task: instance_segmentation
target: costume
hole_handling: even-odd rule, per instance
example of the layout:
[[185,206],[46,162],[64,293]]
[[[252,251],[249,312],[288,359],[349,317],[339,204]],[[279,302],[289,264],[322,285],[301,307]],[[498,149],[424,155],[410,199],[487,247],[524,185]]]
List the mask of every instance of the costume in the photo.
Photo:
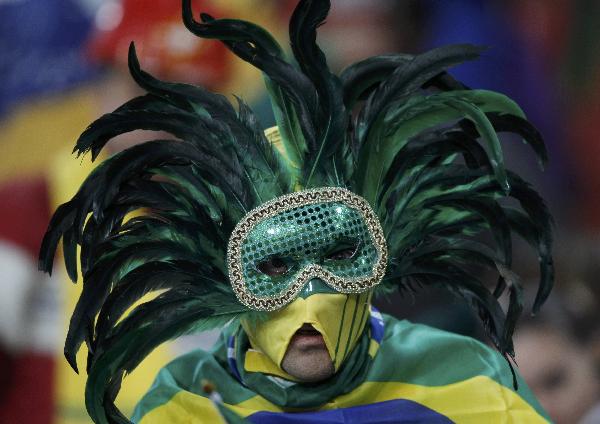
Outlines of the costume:
[[[228,421],[240,420],[234,409],[259,392],[264,399],[246,409],[263,414],[248,417],[256,422],[281,422],[268,411],[335,409],[321,421],[360,422],[368,418],[410,422],[453,419],[481,422],[495,413],[518,420],[522,415],[543,422],[543,415],[523,386],[517,394],[518,377],[507,360],[471,340],[379,316],[371,310],[371,296],[395,290],[410,291],[421,285],[442,284],[474,305],[494,345],[505,358],[513,355],[511,336],[522,307],[519,279],[511,272],[511,231],[519,234],[539,252],[541,276],[534,312],[546,300],[552,284],[550,217],[541,199],[527,183],[504,167],[498,131],[519,133],[544,162],[546,157],[543,141],[515,103],[499,93],[468,89],[444,72],[448,67],[477,57],[481,49],[470,45],[447,46],[417,56],[397,55],[372,57],[347,68],[339,77],[331,73],[316,42],[316,30],[330,11],[328,1],[300,1],[290,20],[290,38],[297,67],[286,61],[282,49],[268,33],[251,23],[201,15],[202,23],[194,19],[189,0],[183,0],[184,24],[197,36],[222,40],[234,53],[263,71],[278,126],[263,133],[250,109],[239,98],[237,111],[227,99],[198,87],[160,81],[140,69],[132,44],[128,62],[133,79],[148,92],[89,125],[74,147],[79,154],[91,151],[93,160],[112,136],[137,129],[167,131],[179,140],[154,140],[129,148],[103,162],[90,175],[75,196],[56,211],[42,245],[40,267],[50,272],[58,241],[62,236],[66,270],[74,281],[78,273],[78,251],[84,282],[81,296],[73,314],[65,346],[66,359],[77,369],[75,355],[84,341],[88,347],[86,406],[95,422],[129,422],[114,404],[122,379],[158,345],[181,334],[228,325],[214,355],[198,352],[181,358],[165,369],[135,414],[143,422],[163,404],[180,410],[182,419],[200,420],[206,396]],[[318,333],[333,373],[325,380],[305,380],[282,365],[306,325]],[[498,285],[492,293],[472,270],[473,265],[487,267],[498,275]],[[457,396],[484,396],[467,411],[457,411]],[[386,417],[374,417],[367,404],[391,400]],[[508,292],[509,308],[505,315],[496,298]],[[150,291],[157,296],[137,306],[136,301]],[[512,197],[520,207],[500,202]],[[482,234],[492,235],[489,244],[480,240]],[[155,421],[175,419],[170,412]],[[451,396],[439,394],[445,390],[458,390]]]
[[[546,423],[547,418],[525,386],[521,386],[517,395],[512,389],[512,380],[506,362],[492,350],[472,339],[381,315],[374,311],[370,320],[371,337],[366,337],[347,361],[346,368],[333,379],[322,384],[306,386],[295,384],[286,378],[275,377],[282,372],[265,367],[254,351],[248,354],[248,340],[243,331],[225,330],[221,341],[210,354],[199,350],[179,358],[162,370],[153,386],[138,405],[133,421],[141,424],[167,422],[339,423],[415,422],[419,423],[484,422]],[[215,382],[220,398],[205,392],[203,379]]]

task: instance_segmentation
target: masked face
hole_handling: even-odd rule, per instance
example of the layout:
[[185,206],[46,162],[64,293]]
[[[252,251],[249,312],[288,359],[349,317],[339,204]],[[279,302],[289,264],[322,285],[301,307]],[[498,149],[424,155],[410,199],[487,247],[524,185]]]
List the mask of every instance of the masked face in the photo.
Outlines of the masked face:
[[372,288],[380,282],[383,277],[387,260],[387,249],[382,229],[376,216],[365,200],[347,190],[339,188],[323,188],[295,193],[277,198],[252,211],[239,222],[231,236],[228,247],[229,274],[234,291],[242,303],[255,310],[272,311],[267,320],[250,323],[246,320],[242,323],[252,345],[266,355],[279,368],[295,332],[308,323],[322,335],[325,346],[336,371],[355,346],[367,322]]
[[337,293],[362,293],[377,285],[383,277],[387,259],[387,250],[381,227],[375,214],[365,200],[347,190],[339,188],[323,188],[295,193],[275,199],[252,211],[239,222],[231,236],[228,247],[229,276],[235,293],[241,302],[252,309],[273,311],[292,301],[309,281],[316,278],[323,281]]
[[[285,307],[270,313],[268,320],[251,322],[243,319],[242,324],[250,340],[251,345],[262,352],[277,368],[281,368],[284,357],[296,333],[304,325],[309,324],[321,334],[326,350],[336,372],[346,358],[352,351],[359,339],[369,318],[370,292],[358,294],[323,293],[318,290],[301,294],[291,303]],[[320,282],[312,281],[311,286],[319,286]]]

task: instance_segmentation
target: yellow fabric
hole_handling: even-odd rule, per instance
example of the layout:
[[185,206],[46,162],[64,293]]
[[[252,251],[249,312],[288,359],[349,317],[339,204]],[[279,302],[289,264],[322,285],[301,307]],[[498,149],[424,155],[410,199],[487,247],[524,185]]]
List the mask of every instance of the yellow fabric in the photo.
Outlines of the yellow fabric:
[[[478,376],[460,382],[442,386],[425,386],[393,382],[365,382],[350,393],[338,397],[323,406],[318,410],[325,410],[377,403],[395,399],[405,399],[413,401],[425,406],[449,418],[459,424],[478,424],[485,423],[512,424],[534,424],[547,422],[533,407],[526,402],[516,393],[485,376]],[[224,405],[244,418],[258,411],[283,412],[281,408],[271,403],[258,395],[237,405]]]
[[167,403],[152,410],[142,418],[139,424],[166,424],[170,423],[185,424],[199,424],[203,423],[210,424],[226,424],[225,420],[221,415],[213,403],[207,398],[184,391],[180,391]]
[[265,130],[264,132],[267,139],[279,152],[285,159],[288,163],[288,165],[292,171],[296,174],[295,178],[294,191],[298,192],[304,189],[298,180],[298,174],[300,170],[299,164],[292,161],[289,156],[283,143],[282,137],[278,127],[276,125]]
[[270,358],[261,352],[250,348],[245,354],[244,369],[249,372],[259,372],[273,375],[293,381],[298,381],[296,378],[290,375],[277,366]]
[[278,151],[280,151],[280,153],[284,154],[284,153],[281,136],[280,132],[277,126],[273,126],[264,130],[264,133],[267,139],[271,144],[275,146]]
[[368,355],[372,358],[374,358],[380,346],[378,342],[372,339],[371,339],[368,351]]
[[[274,126],[264,130],[265,135],[267,139],[279,152],[288,162],[288,163],[293,169],[299,170],[300,168],[299,164],[294,162],[290,159],[282,140],[281,132],[279,130],[278,126]],[[299,191],[300,187],[296,190]]]
[[[314,294],[304,299],[299,297],[287,306],[270,314],[267,320],[251,322],[242,319],[242,325],[247,334],[253,348],[263,353],[268,358],[261,358],[261,363],[253,362],[254,371],[272,373],[273,368],[281,368],[281,364],[288,346],[295,332],[305,323],[311,324],[322,335],[335,369],[338,370],[343,361],[352,350],[364,328],[369,316],[370,292],[359,294]],[[268,366],[261,368],[260,364],[269,362]]]

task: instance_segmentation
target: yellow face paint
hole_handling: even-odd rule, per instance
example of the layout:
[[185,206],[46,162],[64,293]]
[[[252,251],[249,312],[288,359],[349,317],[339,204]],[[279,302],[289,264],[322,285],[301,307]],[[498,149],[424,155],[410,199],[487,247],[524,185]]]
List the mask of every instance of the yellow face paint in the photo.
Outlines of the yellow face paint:
[[347,356],[351,353],[364,329],[369,316],[369,309],[371,297],[371,291],[359,294],[323,293],[313,294],[305,298],[299,297],[282,309],[269,313],[269,318],[263,321],[250,322],[242,319],[242,325],[249,338],[252,347],[267,356],[279,369],[294,333],[305,323],[311,324],[322,335],[329,354],[337,371]]

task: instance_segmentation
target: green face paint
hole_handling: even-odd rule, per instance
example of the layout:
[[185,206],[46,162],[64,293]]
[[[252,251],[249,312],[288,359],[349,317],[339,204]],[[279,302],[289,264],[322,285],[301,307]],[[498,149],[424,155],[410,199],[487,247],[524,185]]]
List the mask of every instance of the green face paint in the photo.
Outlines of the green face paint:
[[236,226],[229,243],[228,258],[229,272],[233,288],[241,302],[256,310],[274,310],[290,302],[309,281],[316,278],[325,282],[334,291],[345,293],[359,293],[367,290],[380,282],[385,270],[387,251],[381,228],[376,216],[365,200],[347,190],[338,188],[324,188],[295,193],[275,199],[252,211]]

